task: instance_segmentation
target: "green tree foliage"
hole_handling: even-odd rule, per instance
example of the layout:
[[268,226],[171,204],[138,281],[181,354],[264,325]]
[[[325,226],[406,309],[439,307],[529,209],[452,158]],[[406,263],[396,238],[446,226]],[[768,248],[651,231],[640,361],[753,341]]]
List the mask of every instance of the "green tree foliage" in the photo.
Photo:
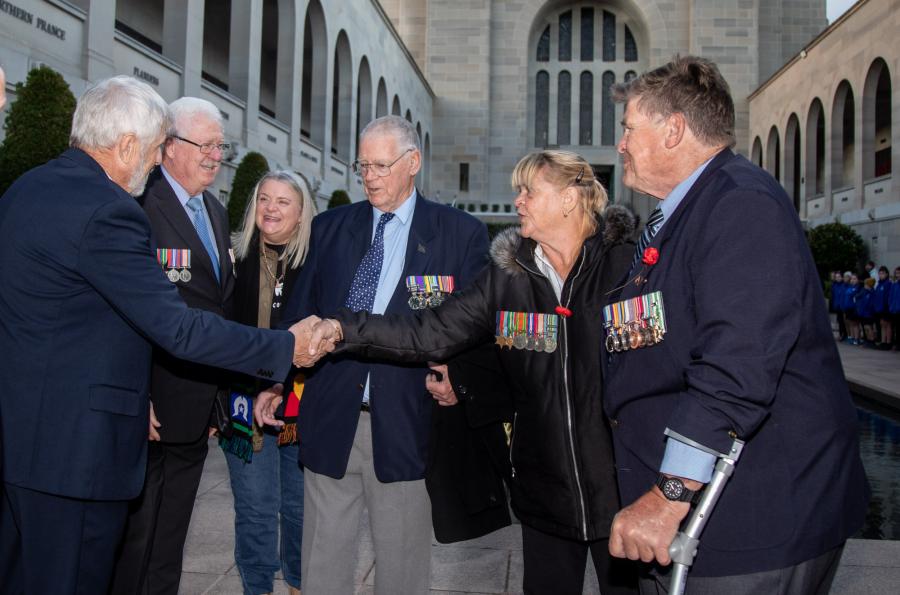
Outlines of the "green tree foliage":
[[259,181],[269,170],[268,162],[262,154],[251,151],[244,156],[236,169],[227,206],[231,230],[235,231],[241,226],[246,208],[254,188]]
[[338,189],[333,192],[331,196],[327,205],[327,209],[331,209],[339,206],[348,205],[352,203],[346,191]]
[[5,138],[0,148],[0,196],[4,193],[15,180],[27,171],[54,158],[67,148],[76,101],[67,83],[60,74],[48,67],[43,66],[30,71],[24,84],[16,83],[16,100],[9,106],[5,124]]
[[839,223],[829,223],[813,228],[808,235],[808,240],[819,275],[823,280],[827,279],[830,272],[836,270],[844,271],[861,269],[861,265],[867,256],[867,248],[862,238],[849,226]]

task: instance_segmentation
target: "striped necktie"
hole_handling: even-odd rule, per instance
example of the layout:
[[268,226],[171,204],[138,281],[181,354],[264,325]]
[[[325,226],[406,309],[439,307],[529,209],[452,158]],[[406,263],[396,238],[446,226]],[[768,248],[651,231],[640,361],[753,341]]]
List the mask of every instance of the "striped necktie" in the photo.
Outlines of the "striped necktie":
[[189,209],[193,212],[192,223],[200,239],[210,258],[217,281],[220,281],[219,260],[210,236],[205,217],[203,204],[201,196],[194,196],[188,200],[187,205]]
[[632,269],[636,268],[635,267],[642,257],[644,251],[649,245],[664,221],[664,215],[658,205],[651,214],[642,233],[636,246],[636,249],[632,264]]

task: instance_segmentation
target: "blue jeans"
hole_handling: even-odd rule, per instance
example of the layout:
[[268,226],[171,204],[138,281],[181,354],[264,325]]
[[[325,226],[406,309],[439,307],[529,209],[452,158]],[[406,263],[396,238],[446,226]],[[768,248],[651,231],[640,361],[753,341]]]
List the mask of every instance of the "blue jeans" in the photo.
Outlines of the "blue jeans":
[[235,508],[235,559],[246,595],[255,595],[272,592],[275,572],[280,568],[288,585],[299,589],[301,584],[301,542],[302,538],[304,485],[302,470],[298,467],[298,445],[278,447],[277,436],[265,433],[263,450],[253,453],[251,462],[247,463],[226,451]]

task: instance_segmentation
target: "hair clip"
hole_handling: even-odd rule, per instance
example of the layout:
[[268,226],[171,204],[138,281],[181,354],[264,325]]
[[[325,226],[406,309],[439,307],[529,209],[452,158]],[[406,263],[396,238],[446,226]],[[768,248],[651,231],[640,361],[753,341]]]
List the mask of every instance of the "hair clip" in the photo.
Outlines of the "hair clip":
[[574,181],[573,185],[578,185],[581,183],[584,173],[584,167],[582,166],[580,171],[578,175],[576,177]]

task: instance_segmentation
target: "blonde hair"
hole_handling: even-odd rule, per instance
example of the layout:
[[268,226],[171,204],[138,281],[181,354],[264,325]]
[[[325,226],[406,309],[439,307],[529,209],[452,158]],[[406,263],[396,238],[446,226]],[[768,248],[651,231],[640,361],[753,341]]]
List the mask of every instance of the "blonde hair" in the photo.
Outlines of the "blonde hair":
[[605,189],[596,178],[590,165],[579,155],[573,152],[558,150],[545,150],[528,154],[517,163],[511,175],[511,185],[514,190],[532,185],[538,174],[542,174],[549,183],[561,189],[573,186],[578,193],[580,205],[586,216],[585,221],[587,235],[593,234],[596,230],[603,213],[608,203],[608,196]]
[[256,216],[257,200],[260,189],[265,182],[271,180],[279,181],[289,185],[299,198],[301,217],[299,225],[279,258],[287,263],[290,268],[295,269],[302,265],[305,260],[308,250],[312,218],[316,215],[316,208],[308,185],[304,178],[294,172],[285,170],[270,171],[262,177],[256,185],[246,208],[241,229],[232,235],[232,242],[237,260],[242,260],[248,257],[254,238],[259,235],[256,225]]

